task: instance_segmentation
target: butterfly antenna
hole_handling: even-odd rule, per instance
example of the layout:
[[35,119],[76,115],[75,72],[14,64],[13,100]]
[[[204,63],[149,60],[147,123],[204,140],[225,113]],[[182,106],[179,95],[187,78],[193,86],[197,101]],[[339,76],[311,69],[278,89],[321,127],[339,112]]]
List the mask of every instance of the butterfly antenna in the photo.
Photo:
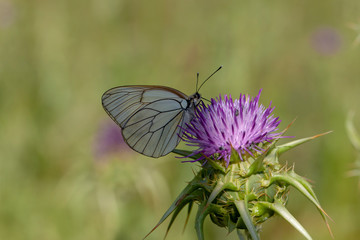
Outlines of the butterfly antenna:
[[210,103],[211,103],[211,101],[203,97],[200,97],[203,99]]
[[198,92],[198,85],[199,75],[199,71],[197,74],[196,87],[196,92]]
[[216,70],[206,79],[204,81],[200,86],[199,89],[196,90],[199,91],[204,84],[217,72],[224,66],[221,66]]

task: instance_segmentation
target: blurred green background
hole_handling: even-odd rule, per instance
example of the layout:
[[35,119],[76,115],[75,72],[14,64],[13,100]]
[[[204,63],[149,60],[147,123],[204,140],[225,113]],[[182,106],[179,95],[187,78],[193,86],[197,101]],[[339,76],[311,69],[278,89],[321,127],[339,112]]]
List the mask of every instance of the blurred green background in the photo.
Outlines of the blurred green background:
[[[225,66],[200,91],[207,99],[224,93],[237,97],[241,92],[254,95],[263,87],[260,102],[266,105],[271,101],[276,108],[274,114],[282,119],[281,129],[297,117],[287,134],[301,138],[332,130],[334,132],[283,155],[282,161],[295,166],[297,173],[311,180],[322,205],[334,221],[330,223],[336,239],[357,239],[360,234],[360,193],[356,178],[347,178],[346,173],[352,167],[356,154],[347,137],[344,125],[348,110],[355,110],[355,125],[360,129],[360,1],[262,0],[242,1],[108,0],[61,0],[54,1],[0,0],[0,234],[0,239],[43,239],[56,240],[141,239],[148,233],[196,171],[196,164],[183,163],[172,154],[160,159],[151,159],[135,153],[118,143],[116,131],[101,105],[101,96],[108,88],[129,84],[156,84],[170,86],[191,95],[195,90],[196,71],[202,80],[220,65]],[[293,189],[287,206],[315,239],[331,239],[326,227],[314,206]],[[303,239],[301,235],[280,217],[274,217],[263,225],[262,239]],[[193,212],[186,230],[182,234],[185,212],[175,223],[167,239],[195,239]],[[234,233],[230,234],[214,225],[207,219],[205,239],[238,239]],[[147,239],[163,239],[168,221]]]

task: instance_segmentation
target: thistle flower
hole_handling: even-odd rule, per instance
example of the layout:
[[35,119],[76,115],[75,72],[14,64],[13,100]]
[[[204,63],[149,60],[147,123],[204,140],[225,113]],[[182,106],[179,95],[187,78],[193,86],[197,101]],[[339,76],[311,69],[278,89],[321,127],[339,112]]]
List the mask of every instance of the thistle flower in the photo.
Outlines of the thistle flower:
[[96,160],[102,160],[114,154],[120,155],[126,152],[129,152],[130,148],[126,144],[123,139],[121,132],[121,130],[116,124],[111,121],[105,121],[101,123],[101,124],[95,138],[94,145],[94,156]]
[[276,146],[277,141],[285,131],[276,133],[280,120],[272,115],[273,108],[270,104],[267,108],[258,103],[261,91],[254,99],[241,94],[239,100],[234,100],[230,97],[212,99],[209,106],[202,105],[197,110],[196,115],[184,131],[183,139],[190,145],[199,147],[193,152],[175,149],[173,152],[189,158],[194,162],[201,161],[201,168],[193,179],[187,185],[163,216],[155,227],[149,234],[155,229],[169,216],[173,213],[169,226],[168,231],[180,211],[187,205],[189,214],[195,202],[198,206],[195,222],[198,240],[204,240],[203,224],[206,217],[210,216],[213,223],[220,227],[226,228],[230,232],[236,229],[240,239],[260,240],[259,232],[263,223],[276,213],[285,219],[307,239],[312,239],[308,233],[286,208],[290,187],[295,188],[316,206],[327,225],[327,215],[321,207],[311,186],[306,179],[296,174],[293,167],[280,164],[279,157],[285,152],[301,144],[316,138],[324,134],[314,136],[293,141],[282,145]]
[[312,33],[310,37],[311,43],[312,48],[319,54],[324,56],[328,56],[336,54],[340,49],[342,44],[342,39],[340,33],[339,35],[339,31],[334,28],[330,27],[322,27],[317,29]]
[[262,90],[261,89],[255,98],[251,99],[242,94],[239,99],[233,100],[231,96],[225,96],[222,100],[221,94],[217,100],[211,99],[211,105],[207,107],[203,104],[197,112],[195,117],[187,127],[182,138],[191,146],[198,146],[197,150],[193,152],[191,156],[201,153],[203,154],[197,161],[203,160],[207,156],[216,156],[216,159],[224,159],[228,167],[232,150],[236,150],[243,161],[243,155],[247,154],[254,156],[253,152],[262,153],[265,151],[259,145],[259,143],[270,142],[280,137],[280,133],[274,133],[278,130],[278,126],[281,122],[278,117],[276,118],[271,114],[274,109],[270,104],[267,108],[260,104],[259,106],[259,99]]

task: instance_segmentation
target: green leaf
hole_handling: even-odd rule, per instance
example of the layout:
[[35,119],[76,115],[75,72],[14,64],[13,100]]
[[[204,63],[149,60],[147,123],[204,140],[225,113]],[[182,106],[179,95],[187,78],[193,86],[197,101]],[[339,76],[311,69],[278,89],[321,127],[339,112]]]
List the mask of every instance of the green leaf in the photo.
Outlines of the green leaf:
[[233,222],[230,218],[230,216],[227,222],[228,224],[227,223],[228,233],[230,233],[236,229],[236,226],[237,224]]
[[307,190],[311,186],[304,186],[302,181],[299,181],[299,179],[293,175],[291,175],[287,173],[284,174],[277,174],[273,175],[270,179],[270,184],[274,183],[275,182],[285,182],[290,185],[297,189],[299,191],[306,197],[316,206],[320,209],[322,210],[318,201],[316,197],[313,196],[314,193]]
[[251,176],[249,175],[255,174],[264,170],[264,163],[267,165],[271,165],[276,168],[274,169],[278,171],[278,151],[276,147],[275,146],[276,142],[280,139],[277,139],[274,141],[269,145],[267,147],[264,153],[257,157],[254,162],[253,162],[249,168],[248,172],[245,177]]
[[204,240],[203,225],[205,219],[208,213],[206,211],[205,213],[206,205],[204,201],[201,205],[199,205],[196,217],[195,223],[195,227],[197,234],[198,240]]
[[198,189],[203,187],[203,185],[201,182],[201,175],[202,171],[200,171],[195,177],[184,189],[178,196],[176,199],[162,217],[156,225],[144,238],[144,239],[150,235],[160,224],[164,222],[169,215],[177,208],[186,197]]
[[282,167],[279,164],[279,154],[278,149],[277,147],[273,147],[266,156],[263,161],[265,165],[268,165],[273,166],[276,171],[280,169]]
[[242,161],[238,152],[231,146],[231,155],[230,160],[231,158],[231,163],[237,163]]
[[193,205],[193,203],[195,202],[191,201],[188,206],[188,210],[187,215],[184,226],[183,231],[184,232],[188,222],[190,215]]
[[[198,200],[203,194],[203,193],[202,189],[198,189],[194,191],[189,195],[188,195],[178,203],[172,216],[166,232],[166,234],[164,238],[165,239],[173,223],[177,216],[186,205],[189,204],[188,214],[186,222],[187,222],[191,209],[193,201],[196,200]],[[185,230],[185,225],[184,228]],[[186,223],[185,224],[186,226]]]
[[193,156],[187,157],[194,152],[190,151],[177,149],[175,149],[171,151],[174,153],[180,155],[184,157],[186,157],[196,160],[200,158],[202,156],[199,154]]
[[204,221],[207,215],[211,213],[216,213],[220,215],[225,215],[227,214],[226,210],[223,210],[220,206],[213,204],[207,205],[206,202],[204,202],[200,205],[199,205],[196,217],[195,223],[195,227],[197,234],[198,240],[204,240],[204,236],[203,227]]
[[208,199],[207,204],[208,205],[213,201],[220,192],[224,190],[224,188],[225,184],[220,180],[218,180],[215,187],[211,193]]
[[293,171],[289,171],[287,174],[293,178],[297,181],[305,188],[306,188],[306,189],[316,201],[319,202],[314,191],[313,190],[310,183],[304,178],[301,176],[297,174],[292,170]]
[[275,148],[279,155],[280,155],[285,152],[293,148],[309,141],[319,137],[327,134],[331,132],[330,130],[329,132],[327,132],[310,137],[300,139],[278,146]]
[[[197,154],[193,156],[188,157],[188,156],[193,153],[191,151],[176,149],[175,148],[172,152],[176,154],[196,160],[200,158],[202,156],[201,154]],[[210,164],[213,168],[222,172],[223,173],[227,172],[226,171],[225,167],[222,166],[217,162],[209,158],[206,158],[208,164]]]
[[220,172],[225,174],[226,172],[226,171],[225,167],[224,167],[217,162],[213,160],[208,158],[207,160],[207,164],[211,165],[211,168],[212,166],[215,170],[219,170]]
[[249,211],[247,205],[247,201],[241,200],[235,200],[234,202],[237,209],[246,226],[248,231],[249,231],[250,235],[252,238],[252,240],[258,240],[260,239],[257,233],[257,231],[255,225],[253,224],[252,219],[249,213]]
[[211,203],[223,190],[235,191],[239,191],[239,188],[235,185],[233,181],[234,181],[234,171],[229,171],[226,175],[226,176],[217,180],[216,183],[215,187],[212,190],[207,202],[207,205]]
[[330,218],[322,208],[310,184],[303,178],[295,173],[295,172],[291,171],[290,173],[281,174],[277,174],[273,175],[270,179],[270,185],[275,182],[284,182],[294,187],[313,203],[317,208],[326,224],[329,231],[332,236],[332,233],[326,217]]
[[263,171],[264,168],[263,161],[266,155],[265,153],[256,158],[255,160],[250,166],[245,176],[242,177],[248,177],[259,172]]
[[290,171],[288,174],[297,180],[311,195],[316,201],[317,203],[317,205],[315,204],[323,219],[324,220],[330,234],[333,238],[333,235],[330,226],[328,222],[327,217],[332,220],[327,214],[321,207],[318,199],[310,184],[306,179],[301,176],[297,174],[293,171]]
[[303,227],[291,214],[286,208],[286,207],[282,205],[280,201],[275,200],[275,203],[263,202],[256,203],[262,205],[275,212],[281,216],[286,220],[303,235],[306,239],[311,240],[312,240],[311,236],[308,233]]

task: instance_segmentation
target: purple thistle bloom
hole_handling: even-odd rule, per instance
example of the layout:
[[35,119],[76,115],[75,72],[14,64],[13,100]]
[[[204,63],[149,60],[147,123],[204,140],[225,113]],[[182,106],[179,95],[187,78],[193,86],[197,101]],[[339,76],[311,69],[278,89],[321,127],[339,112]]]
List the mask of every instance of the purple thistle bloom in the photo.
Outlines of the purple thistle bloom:
[[332,55],[338,52],[341,47],[342,43],[341,35],[339,33],[336,29],[329,27],[324,27],[317,29],[311,36],[311,45],[315,51],[317,51],[319,54],[327,56]]
[[241,159],[243,160],[243,155],[248,154],[252,156],[254,152],[263,153],[264,150],[258,145],[261,143],[270,142],[281,137],[281,133],[274,133],[279,129],[277,128],[281,121],[276,117],[271,114],[274,109],[271,105],[271,101],[268,108],[258,103],[260,95],[262,90],[260,90],[257,96],[251,100],[249,96],[241,94],[239,99],[232,100],[231,96],[226,96],[222,99],[221,95],[216,100],[211,98],[211,104],[207,106],[203,104],[198,107],[194,118],[184,131],[182,138],[188,145],[199,147],[190,156],[202,153],[201,157],[194,161],[200,161],[208,157],[213,156],[216,160],[225,159],[227,167],[229,165],[232,148],[238,152]]
[[96,136],[94,144],[94,154],[96,159],[103,159],[107,157],[112,154],[122,154],[129,151],[130,149],[126,144],[124,140],[122,135],[121,130],[114,122],[110,121],[104,121],[101,125]]

